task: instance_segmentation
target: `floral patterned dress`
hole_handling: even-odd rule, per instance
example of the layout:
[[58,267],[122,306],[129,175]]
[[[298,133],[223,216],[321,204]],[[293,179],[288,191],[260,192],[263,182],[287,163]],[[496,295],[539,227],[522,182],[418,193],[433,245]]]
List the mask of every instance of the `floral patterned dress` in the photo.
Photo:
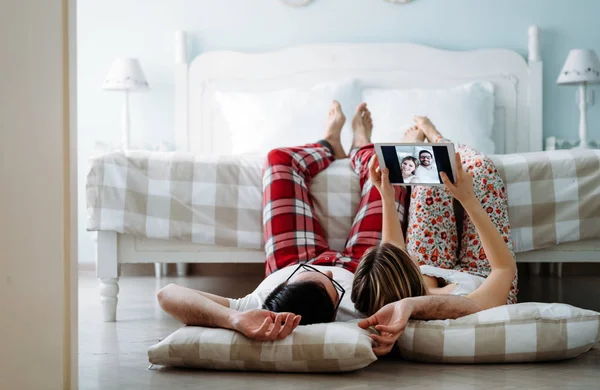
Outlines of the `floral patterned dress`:
[[[414,186],[412,190],[408,215],[408,224],[406,234],[408,252],[418,260],[421,265],[428,265],[465,272],[486,278],[490,273],[491,268],[481,242],[474,225],[467,213],[455,213],[453,198],[445,187]],[[513,247],[508,216],[508,204],[505,186],[493,162],[488,157],[465,145],[457,145],[464,169],[473,175],[474,192],[494,224],[500,232],[512,253]],[[517,275],[515,274],[507,303],[516,303],[517,290]],[[462,214],[462,231],[459,244],[459,234],[456,221],[458,214]],[[439,139],[438,142],[452,142],[446,139]]]

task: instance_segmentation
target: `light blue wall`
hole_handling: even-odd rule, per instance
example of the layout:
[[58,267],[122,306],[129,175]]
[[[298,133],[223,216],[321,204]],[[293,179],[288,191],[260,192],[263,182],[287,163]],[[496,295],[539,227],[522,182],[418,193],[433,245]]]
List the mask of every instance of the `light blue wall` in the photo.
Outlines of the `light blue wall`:
[[[542,28],[542,56],[545,68],[544,81],[544,134],[576,139],[579,116],[575,103],[575,89],[571,87],[557,87],[555,81],[570,48],[592,48],[600,52],[600,0],[417,0],[407,5],[393,5],[380,0],[316,0],[309,7],[296,9],[285,7],[275,0],[78,0],[78,64],[79,182],[80,262],[93,262],[93,248],[89,233],[84,231],[86,217],[84,188],[87,159],[96,141],[120,142],[120,94],[102,91],[101,84],[114,58],[124,56],[139,57],[151,87],[151,92],[133,95],[131,99],[131,117],[132,143],[157,145],[161,140],[172,141],[173,105],[173,31],[180,29],[189,31],[193,56],[207,50],[228,49],[247,51],[270,50],[297,44],[331,42],[413,42],[446,49],[509,48],[527,55],[527,28],[534,23]],[[600,107],[594,106],[589,109],[590,138],[600,139]]]

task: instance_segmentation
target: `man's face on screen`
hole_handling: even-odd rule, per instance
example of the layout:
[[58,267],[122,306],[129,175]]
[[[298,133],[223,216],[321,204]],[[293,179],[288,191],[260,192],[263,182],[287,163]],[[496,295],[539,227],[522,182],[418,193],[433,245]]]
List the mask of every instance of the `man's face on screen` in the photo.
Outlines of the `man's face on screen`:
[[420,154],[419,159],[422,166],[427,167],[431,166],[433,161],[432,156],[430,153],[426,152]]

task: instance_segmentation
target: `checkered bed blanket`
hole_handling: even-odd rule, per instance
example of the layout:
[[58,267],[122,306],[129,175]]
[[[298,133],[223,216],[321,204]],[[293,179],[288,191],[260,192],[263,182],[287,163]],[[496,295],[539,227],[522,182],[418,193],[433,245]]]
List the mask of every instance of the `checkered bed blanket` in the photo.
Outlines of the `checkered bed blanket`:
[[[262,169],[264,158],[240,156],[196,156],[190,153],[172,152],[123,151],[104,154],[91,158],[87,181],[88,230],[115,231],[149,238],[176,239],[195,243],[253,249],[262,249]],[[506,184],[509,203],[509,215],[516,252],[535,250],[567,242],[600,237],[600,150],[564,150],[560,151],[491,156]],[[332,249],[341,250],[345,244],[360,197],[358,176],[351,169],[349,160],[336,161],[312,180],[311,189],[316,210]]]

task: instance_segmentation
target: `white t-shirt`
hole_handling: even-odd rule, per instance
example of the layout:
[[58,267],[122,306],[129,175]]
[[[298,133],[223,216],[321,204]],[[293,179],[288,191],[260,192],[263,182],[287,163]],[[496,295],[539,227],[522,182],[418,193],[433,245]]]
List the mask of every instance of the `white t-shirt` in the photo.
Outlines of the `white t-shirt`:
[[[240,299],[229,299],[229,307],[234,310],[241,311],[245,311],[262,308],[264,301],[271,291],[286,280],[297,267],[296,265],[284,268],[273,273],[263,280],[259,286],[251,293]],[[362,314],[355,310],[354,305],[351,300],[351,291],[354,274],[340,267],[311,265],[322,272],[331,271],[334,279],[345,289],[345,294],[337,312],[336,321],[346,321],[365,318]]]
[[456,284],[456,288],[451,293],[451,295],[465,296],[475,291],[485,280],[485,278],[465,272],[462,272],[458,270],[450,269],[444,269],[427,265],[422,265],[420,268],[421,274],[443,279],[450,284]]
[[416,170],[415,174],[416,178],[411,182],[416,183],[441,183],[437,173],[434,163],[432,165],[432,169],[428,169],[420,165]]

